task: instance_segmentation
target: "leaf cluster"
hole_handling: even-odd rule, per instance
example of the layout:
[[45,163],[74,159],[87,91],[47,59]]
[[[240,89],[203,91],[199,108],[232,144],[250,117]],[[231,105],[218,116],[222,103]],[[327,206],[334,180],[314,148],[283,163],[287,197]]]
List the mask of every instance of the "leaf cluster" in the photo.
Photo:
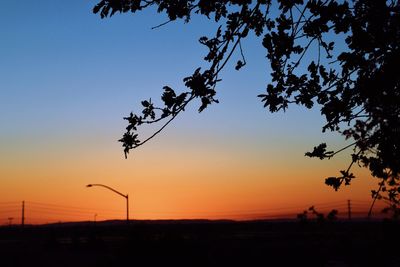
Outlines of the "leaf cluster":
[[314,206],[312,206],[307,209],[309,210],[305,210],[301,213],[297,214],[297,219],[298,219],[303,222],[310,220],[310,215],[315,218],[315,220],[319,223],[323,223],[326,221],[332,222],[337,220],[338,212],[338,210],[334,209],[332,209],[325,217],[325,214],[318,212]]
[[[306,156],[328,159],[347,148],[353,148],[349,168],[341,171],[339,177],[329,177],[324,181],[336,190],[343,184],[348,185],[354,176],[350,171],[354,164],[368,168],[373,176],[379,179],[380,190],[373,197],[383,194],[390,203],[399,204],[400,170],[400,77],[397,72],[400,59],[400,5],[397,0],[387,1],[365,0],[344,1],[326,0],[259,0],[255,1],[221,0],[212,1],[198,0],[101,0],[92,11],[104,18],[119,13],[134,13],[149,7],[155,7],[157,11],[165,13],[171,21],[181,19],[188,23],[193,15],[204,16],[215,21],[218,26],[214,36],[202,36],[199,41],[207,50],[204,60],[210,65],[206,70],[197,69],[182,81],[186,89],[179,93],[166,85],[161,98],[162,104],[158,107],[149,100],[142,102],[143,110],[140,115],[132,114],[125,118],[128,122],[127,130],[122,139],[125,155],[132,149],[144,144],[168,125],[191,101],[198,100],[200,113],[211,104],[218,103],[216,86],[220,80],[220,72],[234,56],[239,56],[234,69],[238,70],[246,65],[241,41],[251,35],[258,37],[263,47],[271,69],[271,82],[266,84],[265,91],[258,95],[265,108],[271,112],[284,111],[292,104],[304,106],[307,110],[317,106],[326,121],[322,131],[338,131],[352,144],[336,151],[327,151],[326,143],[316,146],[312,152],[307,152]],[[159,122],[162,126],[153,135],[143,141],[138,140],[138,126]]]

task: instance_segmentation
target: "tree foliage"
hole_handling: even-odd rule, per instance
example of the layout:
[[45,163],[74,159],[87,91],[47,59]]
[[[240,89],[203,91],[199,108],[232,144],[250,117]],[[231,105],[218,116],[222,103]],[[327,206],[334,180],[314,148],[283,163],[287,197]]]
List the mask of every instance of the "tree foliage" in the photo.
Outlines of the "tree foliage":
[[307,209],[309,210],[305,210],[301,213],[297,214],[297,219],[298,219],[303,222],[305,222],[310,219],[310,215],[314,217],[317,223],[324,223],[325,221],[332,222],[337,220],[338,218],[338,210],[334,209],[331,210],[326,216],[322,213],[318,212],[314,206],[312,206]]
[[[181,19],[188,23],[194,15],[205,16],[217,24],[215,35],[200,37],[199,42],[206,47],[208,52],[203,59],[210,64],[206,70],[199,68],[183,80],[187,90],[179,93],[166,85],[163,89],[160,105],[155,105],[150,99],[142,102],[143,109],[142,114],[131,114],[125,118],[129,123],[121,140],[126,156],[131,149],[142,145],[155,136],[192,102],[199,100],[199,113],[217,101],[216,96],[216,85],[220,80],[219,73],[234,56],[239,56],[235,69],[238,70],[247,65],[240,42],[250,34],[257,36],[265,49],[265,53],[271,68],[271,81],[259,97],[264,106],[271,112],[284,111],[292,104],[301,105],[310,109],[316,104],[327,121],[322,130],[336,131],[351,141],[351,145],[337,151],[327,151],[326,144],[318,145],[305,156],[328,159],[347,148],[353,148],[350,165],[337,176],[327,178],[324,182],[336,190],[343,184],[348,185],[354,177],[350,170],[354,164],[369,168],[371,174],[379,179],[379,189],[372,192],[374,199],[384,198],[394,209],[398,209],[400,189],[400,78],[398,65],[400,61],[400,5],[398,1],[368,0],[341,1],[327,0],[256,0],[217,0],[213,1],[195,0],[101,0],[92,10],[103,18],[119,13],[134,13],[154,6],[158,12],[166,13],[170,21]],[[139,125],[160,123],[160,129],[144,140],[139,139],[138,132]]]

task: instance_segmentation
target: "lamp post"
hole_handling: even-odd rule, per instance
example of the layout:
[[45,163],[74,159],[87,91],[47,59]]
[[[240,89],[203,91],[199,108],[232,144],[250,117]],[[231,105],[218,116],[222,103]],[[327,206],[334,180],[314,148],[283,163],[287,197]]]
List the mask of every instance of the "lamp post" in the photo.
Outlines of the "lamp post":
[[129,199],[128,194],[125,195],[118,191],[108,186],[101,184],[89,184],[85,186],[87,187],[100,186],[108,189],[125,198],[126,200],[126,221],[129,222]]

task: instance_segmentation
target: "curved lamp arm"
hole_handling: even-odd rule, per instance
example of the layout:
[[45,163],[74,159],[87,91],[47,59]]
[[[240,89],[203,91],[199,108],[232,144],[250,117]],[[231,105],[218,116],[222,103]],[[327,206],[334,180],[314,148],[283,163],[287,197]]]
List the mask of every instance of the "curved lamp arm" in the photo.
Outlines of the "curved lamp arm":
[[100,186],[108,189],[126,198],[129,196],[127,195],[125,195],[118,191],[108,186],[101,184],[89,184],[85,186],[87,187]]

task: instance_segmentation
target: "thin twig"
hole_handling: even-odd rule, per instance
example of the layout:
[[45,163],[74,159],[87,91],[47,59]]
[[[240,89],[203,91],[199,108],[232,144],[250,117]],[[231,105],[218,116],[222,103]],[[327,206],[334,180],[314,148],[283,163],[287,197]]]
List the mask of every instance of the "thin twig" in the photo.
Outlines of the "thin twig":
[[178,110],[177,112],[173,114],[171,118],[158,130],[149,137],[143,141],[133,147],[134,148],[136,148],[144,144],[153,138],[163,130],[170,122],[174,120],[177,115],[183,110],[184,110],[185,106],[195,98],[195,97],[193,94]]
[[243,64],[246,65],[246,62],[243,51],[240,40],[239,42],[239,46],[241,55],[243,60]]
[[335,152],[330,156],[328,157],[330,158],[339,153],[345,150],[350,147],[355,145],[357,142],[357,141],[353,143]]
[[369,220],[372,214],[372,210],[374,205],[376,201],[383,186],[384,182],[383,180],[380,184],[379,188],[375,195],[372,203],[369,210],[368,214],[367,218],[368,217]]
[[173,21],[174,20],[169,20],[165,22],[151,28],[152,30],[155,29],[159,28]]

